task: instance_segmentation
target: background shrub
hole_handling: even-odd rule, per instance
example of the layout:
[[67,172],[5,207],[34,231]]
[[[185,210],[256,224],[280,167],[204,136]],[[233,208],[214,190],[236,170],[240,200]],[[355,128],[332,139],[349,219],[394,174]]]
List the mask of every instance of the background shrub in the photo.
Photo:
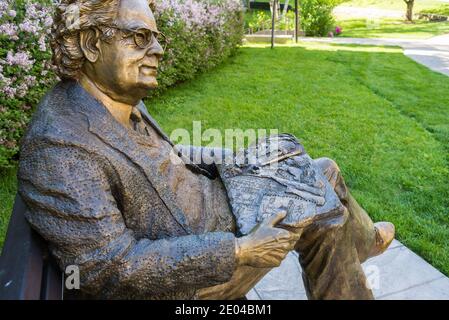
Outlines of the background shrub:
[[[58,80],[51,64],[51,54],[48,43],[48,37],[51,27],[54,2],[50,0],[0,0],[0,168],[14,165],[19,151],[19,142],[29,121],[34,108],[45,92]],[[215,66],[221,62],[235,51],[243,38],[243,15],[241,3],[237,0],[156,0],[156,10],[155,15],[160,29],[166,36],[169,41],[163,62],[161,64],[159,78],[160,88],[150,94],[155,95],[166,88],[179,82],[191,79],[198,73]]]
[[159,80],[159,89],[156,94],[167,87],[182,81],[190,80],[198,73],[214,67],[235,52],[242,40],[244,27],[243,8],[239,0],[156,0],[156,18],[159,28],[167,37],[169,41],[168,47],[161,65],[161,71],[162,75]]
[[12,1],[0,0],[0,167],[9,166],[18,153],[18,143],[29,120],[33,108],[50,85],[54,82],[55,76],[49,63],[51,55],[46,40],[46,36],[52,23],[51,12],[51,2],[41,1],[26,1],[20,0]]
[[336,6],[342,2],[338,0],[300,0],[301,27],[305,33],[306,36],[327,36],[329,32],[333,31],[335,26],[335,21],[333,16],[332,11]]
[[449,4],[443,4],[438,7],[434,8],[425,9],[420,11],[421,14],[432,14],[445,16],[449,16]]
[[[252,10],[248,10],[245,16],[245,32],[250,34],[262,30],[271,30],[272,24],[272,16],[270,11],[259,10],[255,9],[250,9]],[[295,15],[293,10],[288,10],[284,16],[282,9],[279,12],[278,18],[275,22],[275,30],[294,30],[295,26],[294,24],[295,20]]]

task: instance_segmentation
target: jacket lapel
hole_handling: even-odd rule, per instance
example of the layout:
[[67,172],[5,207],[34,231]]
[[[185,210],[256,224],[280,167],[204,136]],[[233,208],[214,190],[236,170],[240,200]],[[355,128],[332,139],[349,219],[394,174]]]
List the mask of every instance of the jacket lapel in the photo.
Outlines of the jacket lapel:
[[138,105],[137,107],[141,113],[143,117],[154,129],[159,135],[173,147],[175,146],[168,136],[159,125],[154,118],[152,118],[147,109],[144,103],[141,101]]
[[[187,234],[191,234],[193,230],[187,225],[185,214],[177,204],[175,196],[167,184],[165,177],[161,176],[150,157],[146,153],[141,151],[141,147],[131,138],[127,129],[115,120],[105,106],[98,101],[82,88],[78,83],[74,82],[68,89],[68,95],[73,108],[86,115],[89,126],[89,131],[115,150],[121,153],[142,170],[150,183],[170,213],[180,226]],[[169,139],[165,134],[161,135],[165,139]],[[163,133],[159,127],[159,132]]]
[[147,109],[144,103],[141,101],[137,107],[141,113],[142,116],[164,140],[168,142],[173,149],[174,153],[178,155],[182,159],[185,164],[186,168],[194,173],[198,174],[202,174],[210,179],[214,179],[214,176],[206,170],[197,165],[193,163],[191,159],[187,157],[179,150],[177,146],[173,144],[173,143],[168,136],[159,125],[154,118],[152,118]]

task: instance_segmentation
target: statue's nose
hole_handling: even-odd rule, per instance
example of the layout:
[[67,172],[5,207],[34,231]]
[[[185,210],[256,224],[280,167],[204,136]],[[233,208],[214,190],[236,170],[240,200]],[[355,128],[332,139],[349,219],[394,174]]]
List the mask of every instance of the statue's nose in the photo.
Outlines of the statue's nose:
[[162,59],[163,55],[164,55],[164,51],[161,45],[157,39],[155,39],[155,40],[147,52],[147,55],[150,56],[154,55],[158,57],[159,60]]

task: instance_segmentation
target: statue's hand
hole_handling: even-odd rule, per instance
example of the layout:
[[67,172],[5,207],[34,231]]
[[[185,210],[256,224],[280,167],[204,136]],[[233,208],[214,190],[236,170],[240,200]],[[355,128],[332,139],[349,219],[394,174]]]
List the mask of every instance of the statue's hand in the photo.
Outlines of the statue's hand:
[[279,266],[282,261],[291,249],[292,250],[299,239],[300,233],[285,230],[274,226],[286,216],[286,211],[281,211],[269,217],[260,223],[246,236],[237,239],[236,248],[236,256],[239,265],[246,265],[259,268],[269,268]]

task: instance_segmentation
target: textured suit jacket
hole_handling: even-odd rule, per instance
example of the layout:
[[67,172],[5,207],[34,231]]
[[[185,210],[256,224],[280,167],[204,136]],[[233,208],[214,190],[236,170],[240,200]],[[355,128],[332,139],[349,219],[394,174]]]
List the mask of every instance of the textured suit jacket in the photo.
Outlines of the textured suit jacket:
[[[186,299],[195,298],[197,289],[212,286],[228,281],[235,270],[235,238],[232,232],[219,231],[196,234],[188,223],[184,212],[176,202],[174,195],[152,163],[151,159],[129,136],[127,130],[117,122],[103,105],[92,97],[76,81],[63,81],[46,95],[38,107],[22,144],[19,172],[19,191],[29,209],[26,218],[30,223],[48,242],[51,251],[62,269],[69,265],[79,265],[82,292],[96,298],[115,298]],[[160,130],[154,122],[149,118],[156,130]]]

